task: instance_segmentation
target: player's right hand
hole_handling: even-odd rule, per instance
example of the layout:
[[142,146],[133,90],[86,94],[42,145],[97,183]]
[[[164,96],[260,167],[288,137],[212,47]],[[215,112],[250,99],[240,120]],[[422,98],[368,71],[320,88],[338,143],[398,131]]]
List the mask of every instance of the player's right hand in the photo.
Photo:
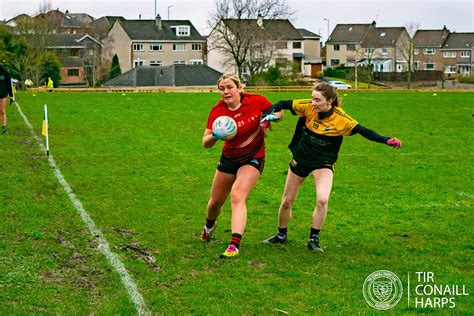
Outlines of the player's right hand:
[[223,140],[223,136],[218,133],[214,133],[214,131],[211,136],[212,136],[213,139],[218,140]]
[[398,149],[402,147],[402,145],[401,141],[396,138],[391,138],[389,139],[388,139],[386,143],[390,146]]
[[15,101],[15,99],[14,98],[10,98],[10,104],[14,103]]

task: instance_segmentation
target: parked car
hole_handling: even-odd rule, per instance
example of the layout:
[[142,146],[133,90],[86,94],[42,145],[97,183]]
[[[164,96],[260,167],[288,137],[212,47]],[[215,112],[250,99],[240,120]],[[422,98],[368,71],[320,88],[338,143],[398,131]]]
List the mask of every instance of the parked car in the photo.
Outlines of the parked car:
[[352,86],[341,81],[329,81],[329,85],[330,85],[337,89],[352,89]]

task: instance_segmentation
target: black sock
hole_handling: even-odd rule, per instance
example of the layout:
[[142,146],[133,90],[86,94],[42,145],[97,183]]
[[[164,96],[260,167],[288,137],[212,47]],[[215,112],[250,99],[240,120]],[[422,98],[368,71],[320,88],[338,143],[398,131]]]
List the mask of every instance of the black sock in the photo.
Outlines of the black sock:
[[319,235],[320,231],[320,229],[316,229],[312,227],[311,228],[310,237],[308,238],[313,239]]
[[240,243],[241,241],[242,235],[237,233],[233,233],[232,236],[230,244],[231,244],[235,245],[238,249],[240,247]]
[[206,224],[205,224],[208,229],[212,228],[213,227],[214,227],[216,220],[217,219],[212,220],[208,219],[206,219]]
[[287,232],[287,227],[284,228],[278,227],[278,237],[282,238],[282,240],[285,236],[286,238]]

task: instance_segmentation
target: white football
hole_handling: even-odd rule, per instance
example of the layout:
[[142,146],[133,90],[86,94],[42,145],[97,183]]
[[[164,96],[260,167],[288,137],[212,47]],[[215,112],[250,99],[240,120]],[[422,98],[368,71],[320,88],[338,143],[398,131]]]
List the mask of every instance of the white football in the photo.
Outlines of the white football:
[[235,121],[235,120],[230,117],[226,116],[220,116],[214,121],[212,126],[212,130],[214,134],[219,136],[221,139],[225,140],[229,140],[235,137],[235,136],[237,132],[237,125]]

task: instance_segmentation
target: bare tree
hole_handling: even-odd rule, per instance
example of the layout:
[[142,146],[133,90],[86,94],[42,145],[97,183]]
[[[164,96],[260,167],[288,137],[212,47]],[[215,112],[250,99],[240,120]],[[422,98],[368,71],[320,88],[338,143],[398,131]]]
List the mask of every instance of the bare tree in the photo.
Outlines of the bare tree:
[[357,49],[356,48],[355,60],[356,64],[359,56],[361,64],[365,65],[366,67],[366,72],[368,87],[370,90],[370,86],[373,78],[373,61],[375,53],[375,48],[369,47],[362,47],[362,46]]
[[[251,55],[255,57],[264,55],[258,53],[264,47],[265,31],[264,27],[257,23],[257,19],[261,20],[265,19],[270,20],[288,18],[293,15],[285,0],[215,0],[215,8],[208,19],[208,23],[214,36],[209,42],[208,50],[216,50],[229,57],[227,62],[232,61],[235,63],[239,77],[242,77],[243,69],[244,65]],[[255,60],[254,64],[254,70],[258,68]]]
[[419,24],[413,22],[409,22],[405,24],[405,29],[407,30],[409,37],[404,38],[401,43],[401,48],[400,52],[403,57],[407,62],[407,85],[408,89],[411,89],[412,81],[412,76],[414,69],[414,41],[413,39],[415,34],[419,27]]

